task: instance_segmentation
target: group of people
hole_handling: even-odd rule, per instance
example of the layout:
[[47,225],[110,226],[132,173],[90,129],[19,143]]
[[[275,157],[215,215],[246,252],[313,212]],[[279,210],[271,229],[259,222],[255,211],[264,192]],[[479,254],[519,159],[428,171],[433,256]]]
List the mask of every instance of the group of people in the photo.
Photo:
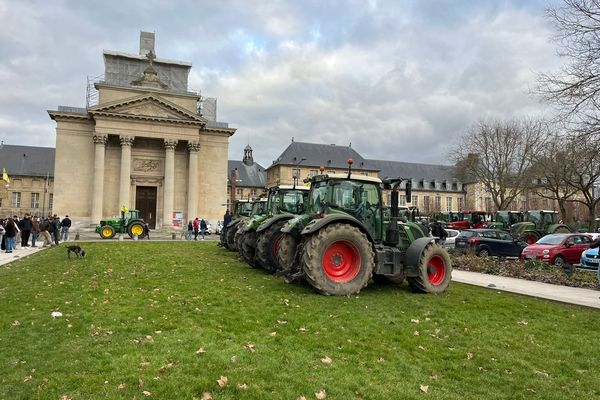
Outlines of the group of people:
[[193,221],[188,221],[188,229],[187,240],[192,240],[192,236],[196,240],[198,240],[198,236],[201,235],[201,240],[204,240],[207,232],[208,226],[206,220],[204,219],[199,220],[197,216]]
[[16,249],[19,244],[21,248],[32,247],[36,247],[36,242],[40,239],[43,243],[42,247],[57,245],[62,241],[69,241],[69,231],[72,223],[67,214],[62,220],[55,214],[43,218],[26,214],[21,219],[16,215],[12,218],[0,219],[0,233],[1,249],[7,253],[11,253]]

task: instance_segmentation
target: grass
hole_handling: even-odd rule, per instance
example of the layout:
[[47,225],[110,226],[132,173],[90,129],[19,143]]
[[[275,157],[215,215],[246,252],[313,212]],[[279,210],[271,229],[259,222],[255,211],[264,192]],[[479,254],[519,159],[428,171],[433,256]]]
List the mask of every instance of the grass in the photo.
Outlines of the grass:
[[[600,398],[600,311],[453,283],[447,292],[439,296],[412,294],[406,286],[371,285],[354,297],[327,297],[315,294],[307,285],[287,285],[280,279],[251,268],[211,242],[84,243],[87,258],[66,260],[64,248],[54,248],[0,268],[0,399],[201,399],[207,391],[213,399],[314,399],[316,393],[324,389],[327,399],[378,399],[423,398],[439,399]],[[50,312],[60,311],[64,316],[53,319]],[[221,388],[217,381],[227,376],[227,383]]]

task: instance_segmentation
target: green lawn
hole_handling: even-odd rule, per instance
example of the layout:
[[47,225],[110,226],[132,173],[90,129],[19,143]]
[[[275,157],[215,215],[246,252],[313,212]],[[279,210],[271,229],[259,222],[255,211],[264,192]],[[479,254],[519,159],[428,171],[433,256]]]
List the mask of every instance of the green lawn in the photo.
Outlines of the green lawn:
[[[251,268],[212,242],[83,243],[88,255],[84,260],[66,259],[65,248],[53,248],[0,269],[0,399],[199,399],[204,398],[223,399],[314,399],[321,390],[326,399],[487,399],[500,398],[583,399],[600,398],[600,311],[550,302],[454,283],[443,296],[413,294],[406,285],[371,285],[357,296],[339,298],[317,295],[308,286],[287,284],[277,278]],[[51,312],[62,311],[63,317],[52,319]]]

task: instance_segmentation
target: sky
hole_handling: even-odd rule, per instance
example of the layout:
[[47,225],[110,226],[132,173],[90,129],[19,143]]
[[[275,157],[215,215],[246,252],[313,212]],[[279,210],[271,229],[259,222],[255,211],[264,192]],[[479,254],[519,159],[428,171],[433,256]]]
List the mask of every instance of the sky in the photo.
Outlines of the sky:
[[188,89],[218,99],[217,119],[238,129],[230,139],[229,159],[242,159],[244,146],[251,144],[255,160],[267,168],[292,141],[345,145],[350,145],[366,158],[433,164],[451,164],[450,149],[479,120],[548,115],[553,111],[533,94],[537,73],[556,71],[565,62],[558,57],[551,24],[544,12],[561,0],[470,0],[438,1],[418,0],[296,1],[224,0],[118,1],[0,0],[0,140],[7,144],[55,147],[55,125],[46,112],[60,105],[85,107],[86,79],[104,74],[102,51],[106,49],[138,54],[140,31],[155,32],[157,57],[192,62]]

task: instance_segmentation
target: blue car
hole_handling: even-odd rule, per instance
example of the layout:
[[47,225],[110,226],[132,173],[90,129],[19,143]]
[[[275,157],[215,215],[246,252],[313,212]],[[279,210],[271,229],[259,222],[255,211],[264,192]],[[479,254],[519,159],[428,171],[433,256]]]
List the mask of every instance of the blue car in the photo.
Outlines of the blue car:
[[597,270],[600,263],[599,248],[590,248],[586,250],[581,254],[580,264],[580,268],[592,270]]

